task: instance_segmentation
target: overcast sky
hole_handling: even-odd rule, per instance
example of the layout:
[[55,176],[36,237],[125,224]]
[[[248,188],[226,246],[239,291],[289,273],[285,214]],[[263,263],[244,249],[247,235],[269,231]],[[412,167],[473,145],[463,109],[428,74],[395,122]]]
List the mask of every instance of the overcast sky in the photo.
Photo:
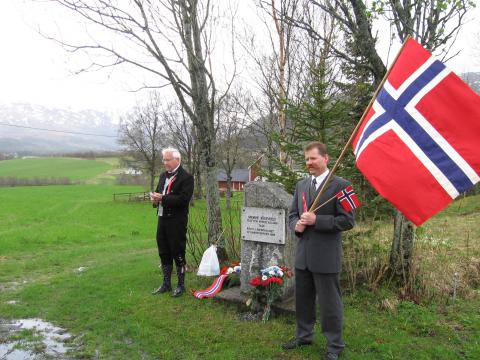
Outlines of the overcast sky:
[[[68,53],[58,45],[43,37],[39,34],[37,24],[46,19],[51,19],[52,14],[46,13],[41,4],[34,4],[29,0],[0,0],[0,27],[2,56],[0,56],[0,102],[4,103],[15,102],[28,102],[47,106],[70,107],[74,109],[92,108],[101,110],[122,111],[133,105],[138,95],[129,92],[129,75],[106,71],[90,73],[75,74],[71,72],[79,68],[75,56]],[[74,16],[66,19],[60,11],[56,22],[68,36],[69,26],[64,23],[73,23]]]
[[[92,108],[117,113],[121,113],[131,107],[140,96],[128,91],[136,86],[133,81],[135,74],[118,71],[75,75],[70,72],[77,68],[76,60],[57,45],[39,35],[36,28],[37,24],[55,18],[56,25],[66,32],[66,36],[76,36],[75,18],[67,16],[62,11],[52,14],[51,8],[47,9],[40,3],[32,4],[31,0],[0,0],[0,28],[1,40],[0,73],[0,103],[26,102],[48,106],[65,107],[76,109]],[[454,72],[480,71],[480,10],[478,6],[470,16],[475,19],[465,25],[459,37],[457,48],[462,49],[462,55],[447,64]],[[477,49],[471,48],[472,43]]]

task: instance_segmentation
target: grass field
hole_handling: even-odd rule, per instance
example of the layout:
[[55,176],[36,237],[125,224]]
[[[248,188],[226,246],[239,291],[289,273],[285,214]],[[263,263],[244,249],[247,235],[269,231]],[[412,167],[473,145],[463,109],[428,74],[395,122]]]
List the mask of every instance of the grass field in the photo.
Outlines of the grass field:
[[96,176],[104,173],[111,169],[116,164],[110,160],[102,159],[94,160],[90,160],[75,158],[47,157],[39,158],[11,159],[13,160],[0,161],[0,177],[34,178],[32,177],[45,178],[53,177],[60,178],[65,177],[73,181],[90,179]]
[[[286,315],[273,317],[267,324],[239,320],[237,307],[219,302],[214,299],[198,300],[189,295],[175,300],[168,296],[152,296],[149,292],[161,282],[155,239],[156,217],[150,203],[114,202],[112,194],[116,192],[137,192],[145,189],[131,186],[95,185],[53,186],[0,188],[0,319],[40,318],[67,329],[74,337],[76,359],[318,359],[324,348],[324,341],[318,327],[314,346],[286,352],[279,346],[293,335],[295,327],[294,318]],[[345,296],[345,339],[348,347],[341,358],[346,360],[409,359],[480,359],[480,291],[474,289],[466,299],[426,302],[419,305],[400,299],[392,310],[385,310],[384,299],[397,299],[397,294],[385,286],[370,292],[360,286]],[[440,275],[451,276],[453,271],[464,271],[474,277],[470,262],[460,263],[465,259],[480,259],[479,249],[480,235],[476,225],[480,220],[480,201],[478,196],[458,201],[441,214],[428,222],[419,232],[418,245],[423,251],[417,261],[434,275],[430,283],[441,280]],[[109,171],[116,163],[88,162],[81,160],[68,160],[63,171],[66,176],[95,183],[95,179],[109,177],[91,164],[99,163]],[[388,252],[392,224],[378,224],[372,239],[352,238],[373,248],[383,247]],[[199,200],[191,210],[191,222],[201,235],[205,229],[205,204]],[[187,274],[187,288],[206,288],[213,279],[197,277],[194,272]],[[19,176],[21,166],[0,162],[0,175],[9,168],[9,176]],[[43,160],[35,159],[30,168],[22,170],[26,177],[35,174]],[[9,340],[0,331],[0,344]],[[233,227],[238,226],[238,217],[233,217]],[[359,230],[367,225],[359,224]]]
[[[77,336],[78,357],[108,359],[317,359],[323,350],[324,342],[318,328],[314,346],[288,352],[281,350],[280,345],[294,334],[294,319],[289,316],[274,317],[267,324],[237,320],[237,307],[212,300],[197,300],[190,296],[174,299],[167,296],[153,296],[149,293],[160,281],[154,233],[156,218],[149,203],[112,202],[112,193],[143,190],[135,187],[77,185],[71,186],[0,188],[0,318],[20,318],[37,317],[61,326]],[[476,297],[450,303],[417,305],[401,300],[395,311],[382,310],[380,304],[382,299],[394,296],[388,289],[381,289],[374,294],[361,289],[345,297],[345,338],[347,346],[343,359],[480,359],[480,300]],[[211,280],[188,273],[187,288],[205,288]],[[440,223],[459,221],[456,211],[452,210],[436,220]],[[198,202],[191,212],[202,211],[203,206]]]

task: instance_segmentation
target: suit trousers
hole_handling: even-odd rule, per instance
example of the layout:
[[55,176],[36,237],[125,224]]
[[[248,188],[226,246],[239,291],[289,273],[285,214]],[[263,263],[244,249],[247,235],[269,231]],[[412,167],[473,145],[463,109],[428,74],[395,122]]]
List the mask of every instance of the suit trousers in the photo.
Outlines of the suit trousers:
[[185,256],[186,248],[186,236],[188,216],[182,217],[173,218],[159,217],[158,220],[156,238],[158,250],[162,265],[172,265],[175,260],[176,266],[180,267],[186,264]]
[[338,273],[312,273],[308,269],[303,270],[295,268],[295,275],[296,320],[297,324],[296,335],[297,339],[310,342],[313,341],[314,327],[316,320],[316,300],[317,298],[320,310],[320,320],[322,332],[326,339],[327,343],[327,351],[338,354],[342,351],[345,345],[342,339],[343,315],[343,306]]

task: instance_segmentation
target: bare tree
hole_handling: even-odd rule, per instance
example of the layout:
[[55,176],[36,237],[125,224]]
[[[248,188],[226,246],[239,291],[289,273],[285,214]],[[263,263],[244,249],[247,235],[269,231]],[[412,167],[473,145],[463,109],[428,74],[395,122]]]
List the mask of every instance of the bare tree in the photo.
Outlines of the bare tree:
[[[353,66],[367,70],[371,72],[375,87],[379,85],[387,71],[375,47],[377,39],[372,30],[372,23],[376,16],[384,16],[394,24],[397,36],[401,42],[409,35],[416,39],[431,52],[438,50],[446,58],[449,49],[457,34],[466,13],[474,4],[468,0],[461,0],[457,1],[443,0],[436,1],[428,0],[411,1],[385,0],[375,1],[372,9],[368,9],[366,0],[306,0],[310,5],[326,12],[341,25],[338,29],[340,33],[347,40],[348,46],[343,46],[333,43],[322,34],[318,32],[302,18],[287,18],[286,20],[305,30],[313,37],[328,44],[335,55]],[[409,271],[412,259],[415,230],[414,225],[398,212],[395,217],[394,230],[390,263],[393,271],[405,278]]]
[[183,162],[191,173],[194,174],[195,182],[195,191],[194,198],[199,200],[202,196],[201,168],[200,154],[198,150],[199,146],[195,128],[192,123],[191,119],[187,115],[183,108],[176,103],[171,103],[165,114],[164,123],[167,130],[167,135],[171,144],[178,149],[182,154]]
[[252,103],[249,94],[242,88],[238,87],[221,101],[217,109],[218,125],[217,137],[218,141],[219,159],[222,166],[225,171],[227,180],[226,199],[226,207],[230,210],[230,203],[232,192],[232,173],[236,166],[239,154],[239,148],[244,135],[245,128],[248,118],[248,114],[252,109]]
[[282,19],[289,10],[294,14],[296,9],[297,1],[289,1],[281,0],[279,4],[280,9],[277,12],[277,4],[275,0],[271,0],[271,13],[275,26],[276,31],[278,38],[278,54],[277,58],[278,72],[278,102],[277,106],[278,110],[278,119],[280,142],[280,162],[285,163],[287,162],[286,153],[282,147],[282,143],[285,136],[286,126],[286,119],[285,110],[287,93],[286,92],[286,67],[288,64],[290,53],[290,43],[292,32],[292,26]]
[[95,57],[91,68],[102,68],[125,64],[133,66],[152,76],[150,84],[144,87],[158,87],[171,86],[180,104],[193,123],[198,137],[199,147],[206,176],[206,189],[208,220],[208,234],[209,242],[214,243],[219,239],[222,231],[219,197],[216,179],[216,149],[214,119],[214,112],[217,90],[210,64],[210,60],[213,50],[213,32],[222,18],[214,16],[214,8],[210,0],[142,0],[120,1],[88,0],[51,0],[75,13],[85,20],[87,24],[96,26],[116,37],[116,41],[92,37],[91,44],[73,44],[55,39],[68,49],[74,52],[82,50],[92,54],[98,53],[108,55],[105,61],[101,62],[103,58]]
[[398,40],[403,42],[409,34],[432,52],[438,51],[446,57],[464,20],[465,15],[474,5],[473,1],[465,0],[454,1],[446,0],[433,1],[429,0],[421,0],[417,1],[409,0],[402,1],[394,0],[380,0],[372,2],[372,7],[368,9],[368,3],[364,0],[305,0],[305,4],[321,9],[335,20],[339,25],[337,34],[345,39],[350,39],[355,51],[340,45],[342,43],[334,43],[319,32],[301,16],[296,18],[292,17],[286,17],[286,21],[306,30],[313,37],[328,44],[331,48],[334,55],[355,66],[367,69],[371,72],[374,78],[374,83],[378,85],[386,72],[386,68],[375,47],[377,40],[377,35],[373,34],[372,27],[373,21],[383,16],[394,27]]
[[273,57],[263,56],[255,59],[256,64],[260,70],[259,75],[255,80],[262,96],[253,99],[255,110],[256,118],[252,118],[251,128],[256,132],[257,148],[261,149],[267,156],[268,163],[267,165],[269,173],[272,173],[274,167],[273,160],[280,152],[276,144],[273,140],[272,134],[278,131],[277,103],[278,103],[275,89],[276,87],[275,65]]
[[[255,101],[259,116],[260,132],[264,134],[267,142],[267,153],[269,160],[274,157],[279,158],[281,163],[286,164],[288,160],[283,144],[286,133],[287,123],[286,114],[291,83],[295,81],[295,77],[291,69],[291,54],[296,52],[299,43],[295,37],[295,27],[283,20],[288,13],[291,17],[297,10],[297,4],[300,0],[257,0],[257,4],[263,15],[267,15],[263,20],[265,28],[268,34],[270,45],[265,52],[265,44],[256,42],[255,36],[247,35],[248,39],[244,40],[243,46],[254,62],[259,74],[255,80],[263,95],[261,99]],[[279,135],[275,145],[272,140],[272,134]]]
[[475,2],[468,0],[460,0],[456,1],[442,0],[438,1],[426,0],[417,1],[409,0],[381,0],[373,3],[373,11],[380,14],[393,25],[397,36],[400,41],[404,42],[410,35],[432,52],[438,52],[448,57],[449,51],[455,40],[459,30],[463,23],[468,10],[475,6]]
[[[303,0],[303,7],[307,9],[297,17],[286,16],[285,21],[305,30],[313,38],[326,44],[332,52],[333,55],[354,66],[365,69],[371,72],[374,78],[375,83],[380,83],[386,71],[386,68],[375,48],[377,40],[376,36],[372,33],[372,20],[364,0]],[[310,17],[305,15],[314,10],[308,9],[308,7],[320,9],[330,16],[335,22],[335,36],[331,37],[329,32],[321,32],[309,21]],[[337,41],[342,38],[347,39],[355,45],[355,51],[345,46],[345,41]]]
[[[260,7],[267,16],[264,23],[272,25],[275,30],[269,36],[271,45],[271,54],[259,55],[258,49],[251,49],[252,57],[260,70],[256,82],[261,91],[263,96],[255,98],[255,103],[260,116],[256,122],[258,131],[264,136],[269,163],[269,178],[275,181],[292,182],[297,175],[291,170],[303,165],[303,160],[299,164],[297,154],[303,143],[299,142],[301,136],[307,137],[313,133],[309,130],[304,134],[299,134],[299,130],[304,132],[305,126],[300,129],[296,128],[298,124],[292,117],[298,116],[298,110],[302,103],[311,102],[312,90],[312,84],[319,81],[319,77],[324,77],[329,86],[329,90],[334,89],[335,77],[338,73],[328,44],[320,42],[303,31],[293,22],[288,19],[299,18],[314,29],[316,33],[323,34],[324,38],[334,43],[335,22],[322,11],[315,11],[305,5],[305,1],[300,0],[292,1],[287,0],[277,1],[260,1]],[[313,127],[320,124],[321,119],[309,119],[309,126]],[[326,131],[323,131],[323,136],[314,140],[325,140]]]
[[153,191],[155,187],[154,181],[155,175],[160,167],[159,154],[161,149],[164,144],[163,142],[161,116],[160,112],[162,106],[159,94],[155,92],[150,94],[148,101],[144,105],[139,104],[128,114],[123,118],[119,128],[119,143],[123,145],[128,153],[132,155],[138,162],[141,168],[149,174],[150,184],[150,190]]

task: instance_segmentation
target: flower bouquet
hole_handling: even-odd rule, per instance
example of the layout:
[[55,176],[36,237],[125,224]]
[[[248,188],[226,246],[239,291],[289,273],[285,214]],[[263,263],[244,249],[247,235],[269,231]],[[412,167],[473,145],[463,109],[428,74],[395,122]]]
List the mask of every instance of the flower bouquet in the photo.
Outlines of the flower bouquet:
[[269,319],[272,304],[281,298],[283,292],[284,282],[284,277],[292,277],[292,272],[287,267],[271,266],[261,270],[261,275],[250,279],[249,283],[252,287],[251,298],[247,300],[247,306],[251,307],[253,311],[263,311],[262,316],[263,323]]
[[220,275],[226,274],[230,276],[227,279],[226,284],[228,288],[235,286],[239,286],[240,285],[241,263],[239,262],[234,262],[229,266],[223,267],[220,272]]

